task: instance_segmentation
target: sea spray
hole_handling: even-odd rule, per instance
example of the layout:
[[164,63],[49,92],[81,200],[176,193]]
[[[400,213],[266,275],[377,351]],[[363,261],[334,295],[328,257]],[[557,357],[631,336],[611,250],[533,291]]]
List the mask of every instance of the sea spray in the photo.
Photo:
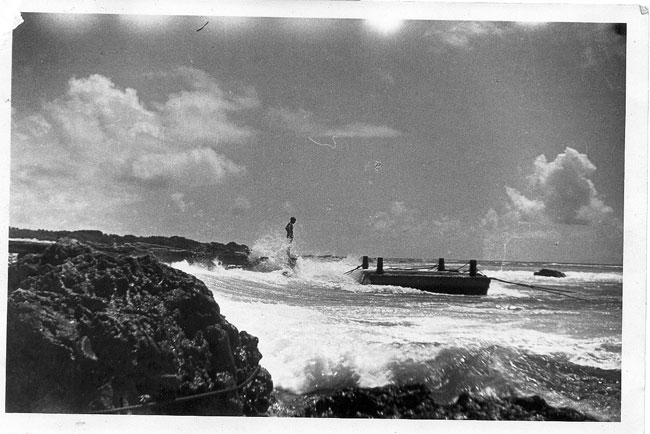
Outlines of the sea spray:
[[292,245],[288,239],[276,234],[267,234],[256,241],[251,248],[251,252],[249,255],[249,261],[253,264],[256,271],[271,271],[289,268],[290,264],[289,261],[292,255],[291,251]]

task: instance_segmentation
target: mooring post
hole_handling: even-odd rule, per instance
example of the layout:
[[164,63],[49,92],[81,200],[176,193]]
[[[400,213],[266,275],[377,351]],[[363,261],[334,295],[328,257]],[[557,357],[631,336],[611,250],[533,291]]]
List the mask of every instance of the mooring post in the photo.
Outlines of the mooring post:
[[369,267],[369,257],[367,256],[363,256],[362,259],[362,269],[368,269]]
[[378,257],[377,260],[377,274],[382,274],[383,272],[383,259],[382,257]]
[[472,277],[476,276],[477,272],[477,261],[475,260],[470,260],[469,263],[470,268],[469,269],[469,273]]
[[444,258],[439,258],[438,263],[438,271],[445,271],[445,263]]

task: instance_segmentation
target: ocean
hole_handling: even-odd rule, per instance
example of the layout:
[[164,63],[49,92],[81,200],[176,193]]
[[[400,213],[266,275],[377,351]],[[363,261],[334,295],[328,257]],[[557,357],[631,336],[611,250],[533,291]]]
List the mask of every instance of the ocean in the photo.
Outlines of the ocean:
[[[305,394],[351,386],[368,387],[417,383],[429,385],[438,403],[452,403],[462,391],[481,396],[496,397],[541,395],[550,405],[573,408],[608,421],[620,421],[621,410],[622,266],[548,263],[479,261],[479,270],[488,276],[516,283],[534,285],[534,289],[493,280],[487,296],[467,296],[435,294],[407,288],[358,284],[344,273],[360,265],[360,257],[299,257],[294,271],[278,264],[261,271],[215,267],[208,269],[182,262],[172,265],[201,279],[213,293],[223,315],[239,329],[257,336],[263,358],[260,363],[271,373],[279,401],[270,414],[282,415],[283,399],[290,400]],[[384,258],[384,267],[429,267],[437,264],[437,260]],[[542,268],[551,268],[567,273],[565,278],[533,276],[533,272]],[[466,262],[446,259],[448,269]],[[568,297],[545,289],[571,291]]]

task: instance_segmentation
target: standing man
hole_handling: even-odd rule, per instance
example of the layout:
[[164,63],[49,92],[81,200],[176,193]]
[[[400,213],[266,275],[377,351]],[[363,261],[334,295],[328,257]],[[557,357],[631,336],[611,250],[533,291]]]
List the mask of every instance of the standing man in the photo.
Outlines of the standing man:
[[285,228],[287,233],[287,238],[290,244],[293,240],[294,236],[293,231],[295,221],[296,223],[296,219],[295,217],[291,217],[289,222],[286,226]]
[[292,243],[294,236],[293,232],[294,224],[296,221],[296,217],[291,217],[289,222],[285,228],[287,233],[287,237],[289,244],[287,247],[287,255],[288,263],[289,267],[294,268],[296,264],[297,258],[291,254],[291,248],[290,244]]

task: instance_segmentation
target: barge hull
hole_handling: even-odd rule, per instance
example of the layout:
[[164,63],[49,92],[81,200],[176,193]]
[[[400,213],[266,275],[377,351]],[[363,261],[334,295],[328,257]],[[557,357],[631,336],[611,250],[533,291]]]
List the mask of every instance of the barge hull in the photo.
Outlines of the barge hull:
[[363,270],[359,270],[354,277],[360,284],[385,285],[396,286],[412,288],[428,292],[448,294],[465,295],[486,295],[490,284],[490,278],[483,276],[471,276],[464,274],[457,274],[449,272],[413,272],[405,271],[397,272],[385,271],[379,274],[375,271]]

